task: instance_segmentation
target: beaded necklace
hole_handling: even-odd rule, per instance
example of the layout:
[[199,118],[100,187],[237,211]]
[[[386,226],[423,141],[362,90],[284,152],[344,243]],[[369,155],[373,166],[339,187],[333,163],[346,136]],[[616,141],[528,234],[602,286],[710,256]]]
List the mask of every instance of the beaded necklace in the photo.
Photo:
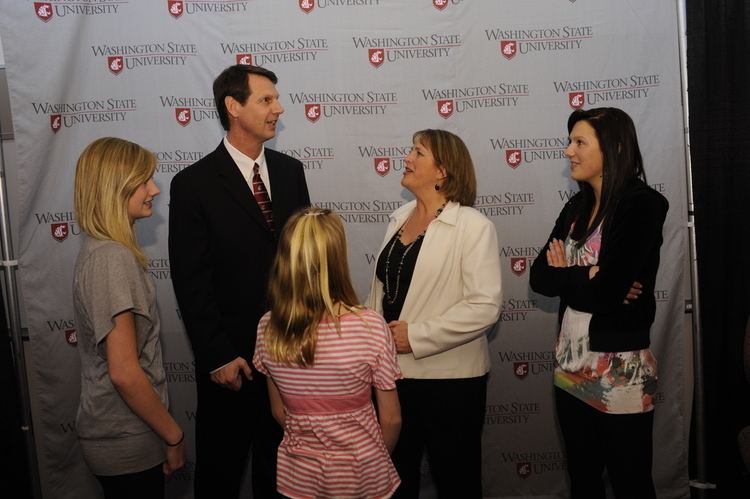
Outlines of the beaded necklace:
[[[390,260],[393,249],[397,241],[399,241],[404,231],[404,227],[408,224],[411,216],[407,220],[401,227],[398,232],[394,237],[388,251],[386,258],[384,287],[385,289],[385,300],[389,305],[393,305],[397,301],[400,284],[400,277],[405,259],[408,253],[417,242],[424,237],[427,227],[406,247],[400,259],[396,272],[396,281],[394,293],[391,297],[390,292],[389,280],[390,270]],[[442,212],[447,203],[446,200],[438,210],[437,208],[434,218],[436,219]]]

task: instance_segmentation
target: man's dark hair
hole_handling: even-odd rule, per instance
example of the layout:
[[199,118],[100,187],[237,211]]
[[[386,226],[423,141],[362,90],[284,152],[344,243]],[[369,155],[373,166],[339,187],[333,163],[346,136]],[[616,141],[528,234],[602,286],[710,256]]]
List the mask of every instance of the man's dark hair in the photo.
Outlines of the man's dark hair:
[[229,118],[225,102],[226,96],[231,96],[240,103],[244,105],[252,90],[249,85],[248,78],[249,74],[254,74],[268,78],[272,83],[276,84],[278,79],[274,72],[259,66],[237,64],[227,68],[214,80],[213,87],[214,98],[221,124],[224,130],[229,130]]

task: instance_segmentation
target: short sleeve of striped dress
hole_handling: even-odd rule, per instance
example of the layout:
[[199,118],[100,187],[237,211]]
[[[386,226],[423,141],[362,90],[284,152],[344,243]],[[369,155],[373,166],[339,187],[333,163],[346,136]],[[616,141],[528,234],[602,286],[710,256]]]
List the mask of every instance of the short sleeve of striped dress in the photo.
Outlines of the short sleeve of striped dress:
[[266,376],[270,376],[269,372],[264,364],[264,359],[266,358],[265,337],[265,330],[270,318],[270,312],[268,312],[262,316],[257,329],[256,342],[252,363],[257,370]]
[[390,330],[382,316],[373,311],[369,310],[366,313],[366,320],[370,324],[374,334],[378,336],[378,340],[379,351],[372,366],[373,378],[373,386],[381,390],[392,390],[396,388],[395,381],[403,377],[398,364],[397,354]]

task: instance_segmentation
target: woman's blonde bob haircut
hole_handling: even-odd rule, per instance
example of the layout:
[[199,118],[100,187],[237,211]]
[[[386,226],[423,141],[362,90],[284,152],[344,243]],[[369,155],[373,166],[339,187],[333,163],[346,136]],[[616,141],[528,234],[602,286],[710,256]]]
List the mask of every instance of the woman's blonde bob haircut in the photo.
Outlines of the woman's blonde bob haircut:
[[430,150],[438,167],[445,169],[446,177],[440,187],[440,191],[448,201],[453,201],[465,206],[473,206],[475,201],[477,188],[474,167],[469,151],[462,139],[453,133],[444,130],[426,129],[413,134],[413,143],[418,143]]
[[92,238],[119,242],[132,251],[142,267],[146,268],[147,260],[136,240],[133,224],[128,215],[128,201],[138,187],[145,183],[153,176],[156,166],[156,158],[154,154],[135,143],[120,138],[106,137],[96,140],[87,146],[78,159],[75,178],[74,197],[76,217],[79,225]]
[[269,302],[271,314],[266,330],[266,345],[272,359],[285,364],[306,367],[314,365],[318,325],[325,317],[335,321],[336,328],[340,332],[339,315],[346,311],[355,311],[360,308],[352,285],[348,265],[345,231],[339,216],[330,210],[311,207],[295,213],[287,222],[281,234],[277,254],[272,267],[269,285]]

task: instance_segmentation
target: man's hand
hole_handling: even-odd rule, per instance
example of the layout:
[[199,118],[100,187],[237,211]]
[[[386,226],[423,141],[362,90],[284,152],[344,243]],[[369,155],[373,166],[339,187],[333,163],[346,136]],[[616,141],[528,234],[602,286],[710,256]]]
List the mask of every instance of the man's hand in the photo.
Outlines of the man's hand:
[[237,357],[233,361],[214,372],[210,374],[210,378],[213,382],[233,391],[240,391],[242,384],[242,376],[243,372],[248,381],[252,379],[252,371],[245,359],[241,357]]

